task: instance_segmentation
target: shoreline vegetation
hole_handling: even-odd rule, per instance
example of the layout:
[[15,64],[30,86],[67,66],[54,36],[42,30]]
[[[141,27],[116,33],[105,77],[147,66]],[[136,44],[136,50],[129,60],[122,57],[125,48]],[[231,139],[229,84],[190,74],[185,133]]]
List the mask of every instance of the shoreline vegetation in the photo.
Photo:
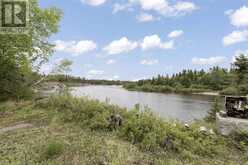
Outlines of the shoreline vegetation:
[[237,56],[235,61],[230,69],[228,69],[217,67],[210,68],[208,71],[203,70],[203,69],[199,71],[195,70],[184,70],[171,76],[167,75],[159,75],[150,79],[146,79],[137,81],[136,82],[115,80],[88,80],[84,78],[70,76],[61,74],[49,75],[47,76],[46,81],[54,81],[64,83],[70,86],[81,85],[122,85],[126,89],[132,91],[154,92],[163,93],[196,94],[216,96],[231,95],[247,95],[248,93],[248,57],[242,54],[239,56]]
[[200,71],[194,70],[184,70],[178,73],[171,76],[167,75],[159,75],[150,79],[140,80],[136,82],[132,82],[124,84],[124,88],[129,90],[133,90],[149,92],[172,93],[185,93],[211,95],[217,95],[218,92],[221,95],[248,95],[248,57],[242,53],[241,55],[237,56],[234,63],[232,64],[230,69],[228,69],[217,67],[212,68],[207,71],[201,70]]
[[[232,134],[232,136],[224,137],[218,134],[214,122],[197,121],[187,126],[181,123],[174,121],[168,121],[160,118],[155,115],[148,109],[141,111],[138,105],[129,110],[95,100],[90,100],[84,97],[80,98],[71,96],[67,91],[59,95],[55,95],[48,98],[36,101],[21,101],[17,102],[9,101],[0,104],[0,123],[1,127],[7,127],[16,123],[24,122],[34,125],[30,128],[25,128],[2,134],[0,134],[0,164],[81,164],[90,165],[94,164],[133,165],[162,165],[166,164],[170,165],[193,164],[217,164],[245,164],[248,160],[248,134],[243,132],[237,132]],[[121,119],[121,124],[115,120],[111,119]]]
[[220,92],[216,92],[211,90],[206,89],[188,88],[180,88],[182,89],[175,88],[168,86],[157,85],[151,86],[146,85],[142,86],[139,86],[133,83],[128,83],[130,84],[123,85],[123,89],[124,88],[130,91],[141,91],[145,92],[162,93],[169,93],[186,94],[195,94],[202,95],[219,96],[220,94]]

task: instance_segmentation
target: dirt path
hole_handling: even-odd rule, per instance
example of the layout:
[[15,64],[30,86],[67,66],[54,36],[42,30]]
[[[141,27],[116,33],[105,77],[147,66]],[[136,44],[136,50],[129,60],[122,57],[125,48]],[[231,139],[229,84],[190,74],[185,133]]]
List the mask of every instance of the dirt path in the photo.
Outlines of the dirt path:
[[33,127],[33,125],[32,124],[28,124],[22,123],[24,124],[19,124],[14,126],[2,128],[0,128],[0,134],[2,134],[10,131],[14,131],[20,129]]

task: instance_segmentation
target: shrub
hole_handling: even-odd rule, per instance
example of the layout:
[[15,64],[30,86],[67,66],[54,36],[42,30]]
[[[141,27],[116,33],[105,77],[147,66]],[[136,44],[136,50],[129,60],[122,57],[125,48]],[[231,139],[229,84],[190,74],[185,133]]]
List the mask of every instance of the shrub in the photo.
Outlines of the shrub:
[[109,105],[104,103],[100,103],[99,101],[95,100],[89,100],[89,99],[85,97],[79,98],[74,97],[68,93],[64,93],[64,94],[57,96],[52,97],[49,102],[49,106],[56,108],[58,112],[61,112],[62,119],[66,122],[76,122],[82,126],[82,127],[86,127],[91,129],[96,130],[108,129],[109,124],[108,121],[109,117],[113,114],[121,114],[125,113],[125,109],[122,109],[116,106]]
[[[48,108],[51,107],[61,114],[63,120],[69,122],[74,122],[84,128],[103,132],[117,136],[121,139],[130,142],[138,147],[142,151],[153,154],[156,156],[167,153],[172,154],[177,154],[180,159],[185,159],[190,162],[195,159],[206,158],[212,158],[221,157],[220,159],[225,159],[224,155],[231,156],[228,154],[230,146],[227,139],[215,134],[202,133],[198,130],[205,123],[197,124],[199,123],[193,124],[188,128],[185,127],[180,123],[173,121],[168,122],[156,116],[147,107],[145,110],[141,110],[140,106],[136,105],[134,109],[129,111],[121,108],[96,101],[92,101],[85,98],[75,98],[67,93],[59,96],[55,96],[50,99]],[[108,118],[113,114],[120,114],[123,118],[123,125],[114,130],[109,129]],[[238,148],[245,143],[243,139],[241,143],[237,143]],[[214,104],[213,108],[215,113],[217,104]],[[46,154],[50,156],[54,154]],[[45,152],[48,153],[55,153],[53,152]],[[235,142],[238,140],[232,140]],[[234,148],[232,144],[232,149]]]
[[217,96],[212,104],[212,106],[209,112],[208,111],[208,116],[204,119],[209,122],[214,122],[216,119],[216,113],[221,111],[221,107],[219,98]]
[[235,87],[229,87],[225,89],[220,92],[222,95],[239,95],[239,90]]
[[125,117],[125,121],[123,126],[119,131],[119,136],[129,141],[134,144],[138,145],[142,150],[153,152],[154,151],[160,150],[163,142],[170,133],[171,126],[170,124],[163,121],[162,119],[158,118],[147,108],[143,111],[141,111],[137,105],[135,110],[129,111]]
[[231,137],[233,140],[233,142],[239,149],[244,150],[248,150],[248,132],[242,131],[236,131],[238,132],[234,132],[231,136]]
[[248,85],[246,84],[242,84],[244,85],[239,85],[238,89],[240,94],[245,95],[247,95],[248,93]]
[[52,141],[51,143],[50,141],[45,149],[44,156],[46,159],[50,159],[55,158],[55,157],[60,155],[64,150],[64,144],[63,144],[60,142],[56,141]]

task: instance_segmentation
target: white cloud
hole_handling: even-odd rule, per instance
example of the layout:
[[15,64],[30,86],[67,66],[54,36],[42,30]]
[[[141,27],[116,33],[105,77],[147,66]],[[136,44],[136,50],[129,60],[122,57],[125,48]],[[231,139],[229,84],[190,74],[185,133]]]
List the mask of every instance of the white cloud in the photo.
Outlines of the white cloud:
[[151,0],[153,1],[149,0],[139,0],[140,6],[141,4],[142,9],[146,10],[150,10],[161,11],[167,8],[168,6],[168,2],[164,0]]
[[135,78],[132,80],[130,81],[136,82],[137,81],[150,79],[152,76],[151,74],[150,76],[146,76]]
[[184,32],[181,30],[177,30],[170,32],[168,35],[169,38],[176,38],[181,36],[181,34],[182,36]]
[[55,41],[55,49],[56,51],[60,51],[68,53],[71,53],[75,55],[79,55],[82,54],[87,53],[96,49],[97,48],[97,44],[95,42],[88,40],[83,40],[76,42],[78,41],[64,41],[59,40]]
[[108,0],[81,0],[82,3],[85,3],[92,6],[98,6],[103,4]]
[[247,58],[248,56],[248,49],[246,50],[237,50],[235,53],[235,54],[232,59],[232,62],[235,62],[236,61],[236,57],[240,56],[242,54],[246,56]]
[[185,1],[181,1],[176,3],[175,5],[171,4],[166,0],[129,0],[129,4],[130,3],[134,5],[139,5],[143,11],[154,11],[161,15],[166,16],[181,16],[190,13],[198,8],[194,3]]
[[94,76],[103,75],[104,73],[104,71],[102,70],[90,70],[88,73],[89,76]]
[[221,64],[225,62],[226,58],[221,56],[215,56],[217,57],[202,58],[194,58],[192,59],[192,63],[195,65],[216,65]]
[[145,59],[141,61],[140,64],[145,65],[151,66],[159,63],[160,62],[156,59],[148,59],[150,60]]
[[227,46],[238,43],[244,42],[248,40],[248,30],[243,30],[245,31],[234,31],[230,34],[224,37],[223,39],[223,43],[226,47]]
[[228,14],[232,25],[233,25],[237,27],[243,27],[248,26],[248,7],[245,6],[241,7],[242,8],[235,10],[237,11],[228,10],[230,11],[226,14]]
[[144,50],[159,48],[162,49],[170,49],[174,48],[174,41],[162,42],[159,36],[157,35],[153,35],[149,36],[146,36],[143,40],[141,44],[141,48]]
[[177,3],[174,7],[176,12],[183,12],[181,13],[177,13],[180,14],[186,14],[191,12],[197,9],[197,7],[194,3],[190,2],[186,2],[180,1],[181,2],[177,2]]
[[109,60],[105,63],[108,65],[110,65],[116,63],[116,60],[112,59]]
[[113,12],[114,14],[122,11],[133,11],[132,4],[131,3],[123,4],[115,3],[113,7]]
[[138,21],[139,22],[150,22],[155,20],[154,16],[150,14],[144,13],[139,14],[141,15],[136,16],[136,18]]
[[124,37],[119,40],[116,40],[110,43],[110,44],[103,48],[103,50],[107,52],[108,54],[112,55],[124,53],[127,53],[133,50],[138,47],[138,43],[134,41],[129,41],[127,37]]
[[105,78],[110,81],[117,80],[120,78],[119,75],[115,75],[110,78]]
[[198,9],[198,5],[197,7],[193,2],[184,1],[180,1],[174,4],[171,4],[167,1],[169,0],[128,0],[128,2],[123,4],[120,4],[118,3],[114,5],[113,13],[115,13],[121,11],[129,11],[134,9],[134,6],[138,6],[144,11],[154,11],[158,14],[165,16],[165,17],[182,16],[192,12]]
[[174,41],[172,40],[170,41],[161,43],[160,48],[163,49],[173,49],[174,47]]

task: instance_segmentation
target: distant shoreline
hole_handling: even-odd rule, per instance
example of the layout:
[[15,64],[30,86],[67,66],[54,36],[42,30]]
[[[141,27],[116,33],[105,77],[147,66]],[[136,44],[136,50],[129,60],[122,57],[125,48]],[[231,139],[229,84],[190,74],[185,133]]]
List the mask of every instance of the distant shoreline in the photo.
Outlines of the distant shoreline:
[[191,93],[194,95],[200,95],[213,96],[221,96],[219,92],[201,92],[199,93]]
[[[197,95],[212,96],[220,96],[222,95],[218,92],[211,91],[213,92],[195,92],[189,93],[187,92],[188,94]],[[101,86],[101,84],[92,84],[76,83],[68,83],[65,85],[68,85],[69,87],[73,87],[88,86]],[[137,89],[139,90],[135,89],[128,89],[124,87],[126,86],[116,85],[105,85],[108,86],[119,86],[123,88],[124,89],[131,91],[137,91],[148,92],[146,91],[141,90]],[[154,91],[151,93],[166,93],[164,92],[158,92]],[[181,92],[170,92],[172,93],[183,93]],[[165,92],[168,93],[169,93],[169,92]]]

